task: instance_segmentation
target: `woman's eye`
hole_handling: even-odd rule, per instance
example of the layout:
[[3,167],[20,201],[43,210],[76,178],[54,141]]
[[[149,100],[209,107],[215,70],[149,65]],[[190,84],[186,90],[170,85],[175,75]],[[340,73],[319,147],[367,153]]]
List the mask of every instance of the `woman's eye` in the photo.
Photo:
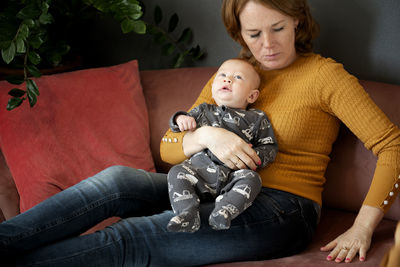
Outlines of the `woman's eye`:
[[260,36],[260,32],[253,34],[250,35],[250,38],[256,38]]
[[281,28],[277,28],[273,29],[274,32],[278,32],[283,30],[285,28],[283,27],[279,27]]

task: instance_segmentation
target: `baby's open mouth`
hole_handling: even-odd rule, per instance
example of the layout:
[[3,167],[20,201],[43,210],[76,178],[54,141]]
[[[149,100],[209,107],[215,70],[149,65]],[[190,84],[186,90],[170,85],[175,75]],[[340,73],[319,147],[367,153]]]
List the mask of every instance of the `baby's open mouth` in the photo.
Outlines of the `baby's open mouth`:
[[222,91],[230,91],[232,90],[228,87],[225,86],[220,89]]

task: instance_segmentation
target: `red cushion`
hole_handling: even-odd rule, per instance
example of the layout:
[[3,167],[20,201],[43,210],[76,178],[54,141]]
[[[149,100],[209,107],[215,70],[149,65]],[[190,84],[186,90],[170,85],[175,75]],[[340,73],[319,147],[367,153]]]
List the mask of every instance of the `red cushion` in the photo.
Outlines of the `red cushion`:
[[31,109],[26,101],[15,110],[7,111],[6,106],[9,97],[7,93],[13,86],[4,81],[0,81],[0,146],[14,179],[21,198],[21,212],[54,194],[90,176],[111,165],[122,165],[154,171],[154,165],[149,146],[149,130],[147,109],[140,82],[137,61],[132,61],[116,66],[84,70],[54,75],[43,76],[35,80],[41,93],[35,107]]

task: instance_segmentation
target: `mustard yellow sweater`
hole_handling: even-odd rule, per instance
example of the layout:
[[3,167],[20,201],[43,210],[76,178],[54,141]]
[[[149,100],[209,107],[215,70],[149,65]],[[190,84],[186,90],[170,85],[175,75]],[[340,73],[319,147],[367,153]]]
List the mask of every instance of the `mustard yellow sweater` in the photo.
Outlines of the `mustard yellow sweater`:
[[[334,61],[315,54],[301,56],[290,66],[281,70],[265,71],[260,70],[262,81],[260,88],[260,96],[253,107],[264,111],[270,119],[275,132],[279,148],[276,159],[270,166],[259,171],[263,181],[263,186],[290,192],[313,200],[321,205],[321,194],[325,180],[324,174],[328,163],[332,145],[337,137],[339,126],[341,121],[377,156],[378,160],[372,184],[365,200],[364,204],[381,208],[385,213],[394,200],[399,190],[400,180],[400,131],[373,102],[354,76],[345,71],[342,65]],[[177,164],[186,158],[183,153],[182,144],[183,133],[175,133],[168,131],[165,135],[163,140],[175,140],[171,142],[161,142],[160,150],[162,159],[172,164]],[[213,103],[211,92],[212,77],[201,93],[193,107],[203,102]]]

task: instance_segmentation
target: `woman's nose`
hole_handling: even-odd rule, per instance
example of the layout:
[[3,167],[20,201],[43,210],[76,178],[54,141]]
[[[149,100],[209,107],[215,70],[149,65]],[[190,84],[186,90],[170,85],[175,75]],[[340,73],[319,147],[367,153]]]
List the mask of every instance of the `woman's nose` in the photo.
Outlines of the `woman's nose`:
[[263,36],[263,46],[267,48],[269,48],[273,46],[273,39],[270,33],[264,33]]

